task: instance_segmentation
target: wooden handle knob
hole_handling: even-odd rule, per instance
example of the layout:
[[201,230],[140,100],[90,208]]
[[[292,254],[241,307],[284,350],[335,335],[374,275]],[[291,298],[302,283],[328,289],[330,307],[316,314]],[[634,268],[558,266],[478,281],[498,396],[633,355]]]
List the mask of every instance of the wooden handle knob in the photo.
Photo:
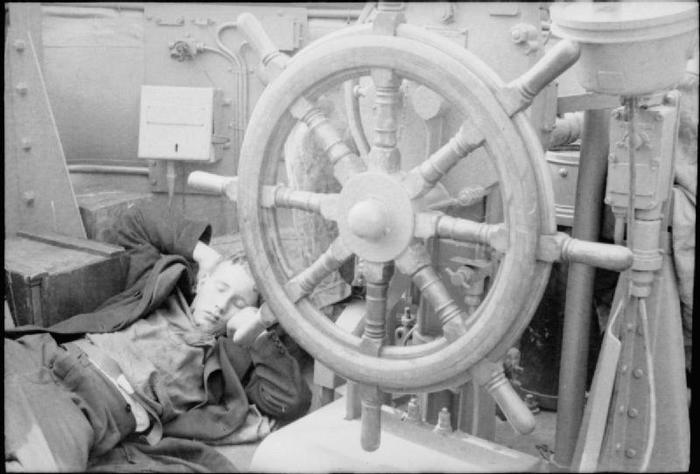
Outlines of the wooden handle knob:
[[632,252],[629,248],[617,245],[586,241],[573,238],[568,238],[563,243],[561,251],[561,256],[562,260],[581,263],[614,271],[624,271],[631,267],[633,262],[634,256]]
[[533,97],[539,93],[546,85],[556,78],[574,64],[578,59],[580,55],[580,46],[575,42],[568,40],[562,40],[550,50],[530,69],[519,78],[518,82],[522,90],[530,96]]
[[254,50],[259,54],[264,65],[267,61],[267,58],[279,52],[278,49],[264,29],[262,25],[256,17],[250,13],[245,12],[239,15],[236,22],[239,30],[246,36]]
[[222,176],[210,173],[199,171],[195,171],[189,174],[187,181],[188,186],[192,188],[204,191],[208,191],[219,194],[226,195],[233,199],[235,198],[235,189],[238,178],[236,177]]
[[515,391],[506,377],[501,365],[484,359],[475,365],[471,370],[474,380],[485,388],[494,399],[501,409],[512,426],[521,434],[527,434],[533,431],[536,424],[534,416]]

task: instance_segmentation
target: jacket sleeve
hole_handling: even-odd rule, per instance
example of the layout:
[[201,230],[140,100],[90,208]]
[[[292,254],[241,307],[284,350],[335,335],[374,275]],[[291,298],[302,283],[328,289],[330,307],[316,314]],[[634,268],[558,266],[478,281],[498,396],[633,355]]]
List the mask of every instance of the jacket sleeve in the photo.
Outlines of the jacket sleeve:
[[261,334],[254,343],[249,352],[254,367],[249,380],[245,387],[249,400],[256,404],[262,413],[281,421],[290,421],[304,415],[308,410],[311,400],[311,393],[306,383],[303,379],[298,362],[289,352],[280,339],[275,329],[271,329]]
[[106,239],[129,250],[139,249],[145,246],[153,246],[160,254],[173,254],[180,255],[192,260],[192,253],[198,240],[208,244],[211,238],[212,228],[206,222],[187,219],[181,212],[168,210],[151,202],[135,204],[123,212],[111,230],[107,232]]

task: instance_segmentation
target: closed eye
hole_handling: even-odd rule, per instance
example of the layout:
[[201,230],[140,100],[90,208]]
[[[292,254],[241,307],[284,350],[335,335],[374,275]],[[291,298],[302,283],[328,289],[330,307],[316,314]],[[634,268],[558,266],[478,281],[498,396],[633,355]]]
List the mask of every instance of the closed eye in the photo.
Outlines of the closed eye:
[[241,309],[247,306],[247,304],[245,300],[239,297],[237,297],[233,299],[233,303],[236,308]]

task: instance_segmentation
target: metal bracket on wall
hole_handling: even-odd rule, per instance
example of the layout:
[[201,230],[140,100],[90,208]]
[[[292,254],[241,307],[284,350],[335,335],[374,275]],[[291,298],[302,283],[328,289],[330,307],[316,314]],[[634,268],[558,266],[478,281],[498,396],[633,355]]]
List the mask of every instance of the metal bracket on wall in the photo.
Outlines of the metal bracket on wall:
[[5,87],[4,91],[5,109],[5,236],[12,235],[20,230],[51,231],[74,237],[87,238],[66,166],[65,157],[47,93],[41,68],[40,55],[41,42],[40,29],[35,25],[41,25],[41,6],[37,3],[11,3],[9,7],[9,24],[5,46]]

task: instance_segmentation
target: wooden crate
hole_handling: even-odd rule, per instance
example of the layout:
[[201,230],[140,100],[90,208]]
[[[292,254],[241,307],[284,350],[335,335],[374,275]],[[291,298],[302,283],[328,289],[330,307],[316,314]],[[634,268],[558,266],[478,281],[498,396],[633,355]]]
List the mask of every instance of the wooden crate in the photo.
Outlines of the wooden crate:
[[19,232],[15,237],[5,238],[5,291],[15,325],[34,324],[45,327],[52,325],[76,314],[92,311],[109,298],[123,290],[128,267],[128,257],[122,247],[94,241],[67,237],[56,234]]

